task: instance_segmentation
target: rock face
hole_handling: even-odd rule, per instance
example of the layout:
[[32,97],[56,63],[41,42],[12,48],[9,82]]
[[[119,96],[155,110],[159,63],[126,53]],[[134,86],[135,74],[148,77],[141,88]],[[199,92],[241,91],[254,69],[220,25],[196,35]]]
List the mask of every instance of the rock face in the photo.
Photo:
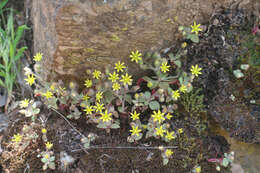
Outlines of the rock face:
[[[34,52],[42,52],[44,55],[43,69],[48,72],[45,77],[55,78],[51,74],[55,73],[59,79],[70,80],[83,81],[86,76],[86,69],[92,69],[96,68],[102,70],[106,66],[111,65],[119,60],[126,62],[129,65],[130,73],[135,73],[138,69],[135,64],[129,62],[129,55],[131,51],[138,50],[143,53],[149,50],[158,50],[163,47],[168,46],[174,41],[180,37],[177,31],[178,25],[191,25],[193,21],[202,22],[209,19],[214,10],[222,6],[229,6],[234,0],[196,0],[130,0],[49,0],[39,1],[32,1],[32,16],[34,35]],[[243,3],[248,5],[249,0]],[[235,2],[239,2],[241,0],[235,0]]]

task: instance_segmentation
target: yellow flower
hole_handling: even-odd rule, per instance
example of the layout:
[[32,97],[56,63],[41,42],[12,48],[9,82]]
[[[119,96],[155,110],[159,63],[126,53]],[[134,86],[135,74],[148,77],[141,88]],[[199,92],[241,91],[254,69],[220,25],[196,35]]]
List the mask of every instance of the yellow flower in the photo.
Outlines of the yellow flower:
[[168,71],[169,71],[170,66],[166,63],[168,62],[163,62],[160,67],[162,72],[165,73]]
[[140,118],[139,117],[140,113],[137,113],[135,110],[133,114],[132,112],[131,115],[132,120],[136,120]]
[[88,101],[89,97],[90,98],[86,93],[83,97],[84,102],[85,101]]
[[187,87],[186,86],[182,84],[180,88],[178,89],[183,93],[185,93],[187,91]]
[[151,116],[155,119],[153,119],[154,122],[158,121],[159,123],[159,124],[165,120],[164,116],[163,115],[165,114],[160,112],[162,111],[158,110],[158,112],[154,111],[153,110],[153,115]]
[[141,131],[141,129],[138,129],[138,126],[134,127],[135,126],[132,126],[132,130],[130,130],[131,134],[131,135],[135,135],[139,136],[139,134]]
[[53,144],[49,142],[48,142],[45,144],[47,149],[51,149],[53,146]]
[[101,77],[101,71],[95,70],[94,71],[92,74],[93,74],[93,78],[98,79]]
[[117,82],[115,82],[115,84],[114,82],[112,86],[113,90],[114,91],[118,91],[121,87],[119,83]]
[[191,71],[193,75],[195,75],[197,78],[199,74],[203,74],[200,72],[202,69],[203,68],[199,68],[197,63],[195,66],[192,65]]
[[147,87],[151,88],[153,85],[153,83],[149,81],[147,84]]
[[180,134],[183,133],[183,129],[181,128],[179,129],[178,130],[179,135]]
[[21,101],[19,106],[21,107],[19,108],[27,108],[29,104],[29,101],[31,100],[27,99],[23,99],[25,100]]
[[46,97],[46,99],[48,99],[53,97],[53,96],[52,92],[48,91],[42,95]]
[[114,74],[109,73],[109,78],[107,78],[113,82],[115,82],[119,79],[119,75],[115,72],[112,73]]
[[180,97],[180,94],[178,90],[174,91],[172,91],[172,97],[175,101],[176,100]]
[[155,128],[156,130],[156,135],[163,137],[166,130],[165,131],[161,125],[159,128]]
[[99,92],[97,93],[96,94],[96,101],[100,102],[100,101],[103,97],[103,92]]
[[101,115],[100,119],[104,122],[106,122],[112,120],[111,115],[113,114],[111,113],[107,113],[107,110],[105,110],[105,113],[101,113]]
[[22,137],[19,133],[15,135],[14,136],[12,140],[14,142],[19,143],[22,139]]
[[131,75],[129,76],[127,72],[126,74],[121,76],[123,78],[120,80],[125,86],[126,84],[131,85],[132,83],[132,79],[131,78],[132,76]]
[[47,155],[46,153],[44,156],[45,159],[48,159],[49,157],[48,153]]
[[199,31],[202,31],[202,29],[198,27],[200,27],[200,24],[196,25],[196,23],[194,20],[194,25],[191,25],[192,31],[190,32],[195,32],[195,34],[198,34]]
[[166,134],[165,138],[170,141],[171,140],[175,138],[175,136],[172,136],[176,133],[173,131],[171,132],[167,131]]
[[169,113],[166,115],[166,118],[170,120],[173,116]]
[[120,61],[117,62],[119,63],[115,63],[115,68],[117,71],[118,72],[123,72],[123,69],[127,67],[125,65],[124,67],[124,62],[120,63]]
[[201,167],[199,166],[195,168],[195,172],[198,173],[202,172],[201,171]]
[[141,52],[140,54],[138,50],[135,52],[132,51],[130,56],[131,60],[132,61],[136,61],[134,62],[138,63],[138,61],[142,60],[141,56],[142,56]]
[[166,149],[165,154],[168,158],[173,154],[173,151],[170,149]]
[[24,80],[27,81],[27,85],[28,83],[31,87],[32,84],[34,84],[35,80],[34,74],[29,74],[28,76],[27,74],[27,79]]
[[40,131],[44,134],[47,133],[47,132],[46,128],[44,128]]
[[85,79],[85,84],[84,85],[88,88],[90,88],[92,85],[92,81],[88,79],[86,81]]
[[42,57],[42,53],[37,53],[34,57],[34,61],[41,61]]
[[55,89],[55,84],[53,82],[52,85],[50,87],[51,91],[54,91]]
[[85,114],[92,114],[93,110],[94,112],[93,106],[85,106],[87,107],[83,110],[87,113]]
[[100,112],[101,113],[104,108],[104,104],[102,104],[96,103],[96,106],[93,107],[96,109],[96,112]]
[[187,46],[187,42],[183,42],[181,46],[183,48],[185,48]]

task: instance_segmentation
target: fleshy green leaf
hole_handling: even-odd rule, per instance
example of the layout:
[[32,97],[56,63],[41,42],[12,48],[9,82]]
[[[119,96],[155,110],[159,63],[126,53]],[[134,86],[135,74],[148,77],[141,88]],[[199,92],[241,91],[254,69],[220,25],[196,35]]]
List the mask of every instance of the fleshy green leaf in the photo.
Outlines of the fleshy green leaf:
[[144,94],[145,99],[148,99],[146,100],[150,99],[151,95],[152,94],[148,91],[147,90]]
[[51,163],[52,162],[55,160],[55,156],[51,156],[50,159]]
[[227,167],[229,163],[228,159],[226,158],[224,158],[222,162],[222,165],[225,167]]
[[113,92],[110,90],[108,90],[104,92],[104,96],[106,103],[111,103],[111,101],[115,98],[113,96]]
[[187,37],[189,39],[195,43],[198,43],[199,42],[199,38],[198,35],[194,34],[188,34]]
[[128,101],[126,102],[131,103],[132,101],[132,99],[131,95],[127,94],[125,96],[125,101]]
[[179,60],[177,60],[173,62],[179,67],[177,68],[181,68],[181,61]]
[[153,110],[159,110],[160,108],[160,106],[159,102],[155,101],[151,101],[149,104],[150,109]]
[[55,170],[55,164],[56,163],[52,162],[48,164],[49,168]]
[[244,75],[241,71],[240,69],[236,69],[238,70],[234,70],[233,73],[235,76],[235,77],[239,79],[240,78],[244,77]]
[[43,158],[40,160],[44,163],[47,163],[49,161],[45,158]]
[[116,123],[115,123],[113,124],[112,124],[111,128],[114,129],[120,128],[120,125]]
[[106,124],[104,123],[100,123],[96,126],[99,128],[106,128]]

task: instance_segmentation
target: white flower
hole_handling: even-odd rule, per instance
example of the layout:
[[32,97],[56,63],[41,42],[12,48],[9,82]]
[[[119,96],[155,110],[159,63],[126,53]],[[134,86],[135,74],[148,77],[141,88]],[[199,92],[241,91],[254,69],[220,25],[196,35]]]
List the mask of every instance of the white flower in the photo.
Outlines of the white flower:
[[32,72],[30,68],[26,67],[24,67],[25,75],[27,76],[31,74],[32,74]]

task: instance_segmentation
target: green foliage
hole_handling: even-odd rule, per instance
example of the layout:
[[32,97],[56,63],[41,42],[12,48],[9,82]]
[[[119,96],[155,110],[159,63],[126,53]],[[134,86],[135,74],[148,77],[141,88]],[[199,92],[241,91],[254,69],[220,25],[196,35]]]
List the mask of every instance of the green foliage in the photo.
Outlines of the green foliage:
[[87,137],[83,137],[81,140],[81,142],[82,142],[84,147],[87,148],[89,148],[90,144],[90,142],[94,141],[96,139],[96,135],[92,133],[90,133]]
[[[5,24],[4,20],[2,22],[0,29],[0,82],[0,86],[1,86],[7,89],[8,93],[8,98],[10,99],[12,92],[14,83],[16,79],[16,76],[18,72],[17,61],[22,57],[24,50],[25,52],[26,47],[18,48],[20,49],[17,48],[20,40],[25,29],[29,28],[25,25],[19,26],[15,31],[13,15],[12,9],[8,16],[7,20],[7,24]],[[4,19],[3,14],[3,8],[7,1],[5,0],[0,3],[0,15],[2,15],[2,20],[3,18]]]
[[221,166],[226,167],[224,168],[229,167],[232,165],[232,164],[234,160],[234,152],[229,152],[231,153],[224,153],[224,157],[221,162],[217,162],[215,163],[216,165],[216,170],[219,171],[221,170]]
[[33,101],[30,101],[30,103],[25,109],[21,109],[19,112],[25,115],[25,117],[31,117],[33,122],[34,120],[35,122],[36,116],[36,115],[40,113],[40,109],[37,107],[37,103]]
[[233,155],[235,154],[231,153],[224,153],[224,159],[222,161],[221,165],[225,167],[228,167],[226,166],[231,165],[234,159],[234,156]]
[[180,101],[181,103],[184,107],[185,111],[186,111],[192,115],[198,114],[204,111],[205,105],[203,104],[203,100],[204,96],[200,94],[201,90],[202,89],[196,89],[189,93],[185,93],[181,98]]
[[190,32],[193,30],[189,27],[180,26],[179,29],[179,31],[181,31],[184,37],[185,38],[191,40],[192,42],[197,43],[199,42],[199,38],[197,34]]
[[53,151],[43,151],[45,152],[41,152],[37,157],[41,157],[41,161],[43,164],[43,170],[47,170],[49,168],[53,170],[55,170],[55,157]]
[[260,65],[260,47],[258,43],[257,42],[257,36],[250,34],[252,33],[247,33],[244,35],[246,35],[244,40],[242,40],[242,48],[247,50],[240,58],[242,62],[249,63],[250,67],[251,66],[259,67]]

